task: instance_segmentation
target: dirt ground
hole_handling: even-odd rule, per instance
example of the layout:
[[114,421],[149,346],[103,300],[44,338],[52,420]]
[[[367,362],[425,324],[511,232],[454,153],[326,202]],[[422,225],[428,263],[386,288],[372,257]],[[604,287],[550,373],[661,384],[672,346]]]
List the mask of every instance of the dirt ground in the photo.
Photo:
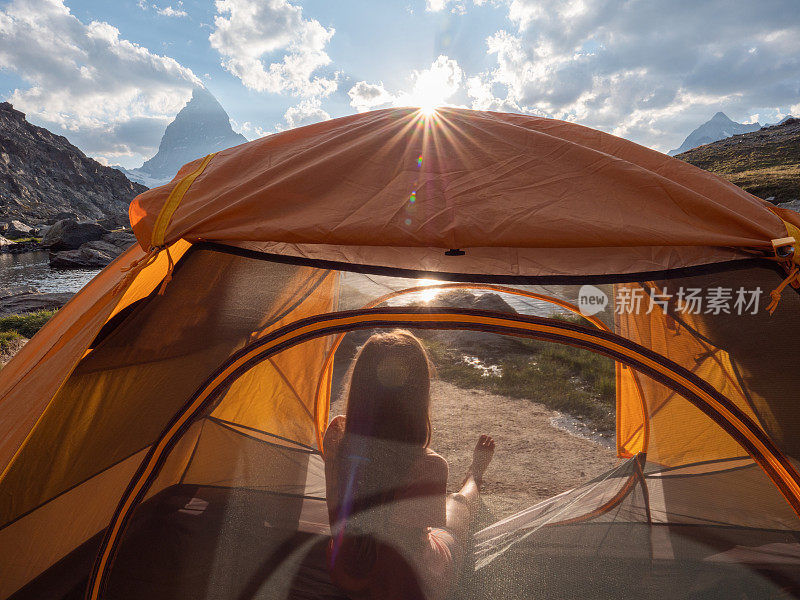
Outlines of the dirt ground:
[[618,462],[615,453],[595,442],[574,436],[552,426],[550,420],[556,413],[542,405],[526,400],[495,395],[479,390],[465,390],[437,379],[432,386],[432,416],[433,433],[431,447],[448,460],[450,467],[448,489],[457,492],[470,461],[475,441],[482,432],[492,435],[496,442],[495,456],[484,477],[483,500],[492,517],[498,519],[519,511],[547,498],[572,488],[612,468]]

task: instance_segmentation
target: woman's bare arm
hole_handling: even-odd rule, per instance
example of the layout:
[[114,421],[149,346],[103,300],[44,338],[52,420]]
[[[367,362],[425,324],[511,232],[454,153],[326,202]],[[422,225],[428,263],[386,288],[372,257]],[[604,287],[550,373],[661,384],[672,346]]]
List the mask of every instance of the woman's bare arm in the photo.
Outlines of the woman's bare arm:
[[338,498],[336,486],[336,476],[337,458],[340,443],[344,435],[345,427],[345,416],[339,415],[333,419],[326,430],[323,440],[323,454],[326,483],[326,494],[330,524],[333,525],[336,518],[336,512],[338,505]]

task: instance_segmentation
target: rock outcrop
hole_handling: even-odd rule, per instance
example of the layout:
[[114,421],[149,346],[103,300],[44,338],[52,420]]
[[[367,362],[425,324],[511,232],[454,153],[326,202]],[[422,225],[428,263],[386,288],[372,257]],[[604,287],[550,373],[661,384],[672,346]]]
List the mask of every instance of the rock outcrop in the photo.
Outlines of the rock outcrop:
[[128,231],[114,231],[104,233],[96,239],[89,240],[81,244],[76,248],[55,252],[51,251],[49,257],[50,266],[54,268],[101,268],[107,265],[128,248],[137,242],[133,233]]
[[101,239],[108,231],[98,224],[94,222],[80,222],[70,219],[65,219],[57,222],[47,230],[41,241],[41,245],[54,251],[69,250],[74,250],[79,248],[87,242]]
[[34,228],[33,228],[18,220],[12,220],[9,222],[0,223],[0,233],[6,238],[12,240],[34,236]]
[[9,288],[0,286],[0,317],[16,314],[22,314],[45,310],[59,309],[71,299],[73,293],[43,293],[30,286],[19,286]]
[[105,166],[88,157],[65,138],[28,122],[23,113],[14,109],[10,103],[3,101],[0,105],[0,212],[6,220],[18,220],[32,227],[65,218],[96,220],[111,216],[125,216],[131,199],[146,189],[143,185],[129,181],[119,170]]
[[787,209],[797,211],[795,212],[800,212],[800,199],[794,199],[777,205],[780,208]]

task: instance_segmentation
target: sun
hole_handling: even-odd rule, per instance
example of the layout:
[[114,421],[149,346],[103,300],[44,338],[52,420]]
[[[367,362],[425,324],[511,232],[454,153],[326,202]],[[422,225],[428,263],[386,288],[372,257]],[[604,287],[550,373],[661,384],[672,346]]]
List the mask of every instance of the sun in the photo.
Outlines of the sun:
[[419,105],[419,109],[423,116],[428,117],[432,116],[436,111],[438,105],[432,104],[426,105]]
[[430,116],[434,114],[437,108],[446,104],[447,100],[454,92],[452,84],[446,77],[442,77],[438,72],[425,72],[418,75],[412,89],[405,99],[410,106],[418,106],[423,115]]

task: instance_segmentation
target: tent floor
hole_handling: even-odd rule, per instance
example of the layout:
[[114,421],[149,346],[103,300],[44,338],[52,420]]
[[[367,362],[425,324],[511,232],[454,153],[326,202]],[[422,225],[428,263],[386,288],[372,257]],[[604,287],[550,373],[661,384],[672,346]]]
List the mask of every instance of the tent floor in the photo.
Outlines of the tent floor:
[[[630,523],[591,523],[543,528],[475,574],[451,597],[478,600],[581,598],[624,598],[739,599],[800,597],[800,543],[795,533],[716,527],[672,527]],[[274,599],[337,600],[346,598],[333,586],[325,568],[325,548],[328,538],[319,528],[325,502],[250,490],[178,485],[163,491],[137,509],[114,561],[105,600],[217,599],[236,600]],[[16,594],[13,599],[81,600],[100,539],[99,534]]]
[[800,598],[800,540],[795,532],[762,530],[715,526],[672,526],[622,522],[588,522],[581,524],[542,528],[476,573],[473,589],[481,591],[473,597],[506,600],[521,598],[554,599],[665,598],[690,600],[769,599]]
[[[332,584],[325,567],[325,551],[328,535],[297,530],[308,510],[308,503],[319,504],[326,519],[325,502],[248,490],[178,485],[163,491],[138,508],[125,534],[114,561],[104,600],[172,600],[177,598],[234,599],[290,598],[294,600],[347,600]],[[100,540],[97,535],[17,593],[13,600],[41,599],[78,600],[83,598],[87,580]]]

